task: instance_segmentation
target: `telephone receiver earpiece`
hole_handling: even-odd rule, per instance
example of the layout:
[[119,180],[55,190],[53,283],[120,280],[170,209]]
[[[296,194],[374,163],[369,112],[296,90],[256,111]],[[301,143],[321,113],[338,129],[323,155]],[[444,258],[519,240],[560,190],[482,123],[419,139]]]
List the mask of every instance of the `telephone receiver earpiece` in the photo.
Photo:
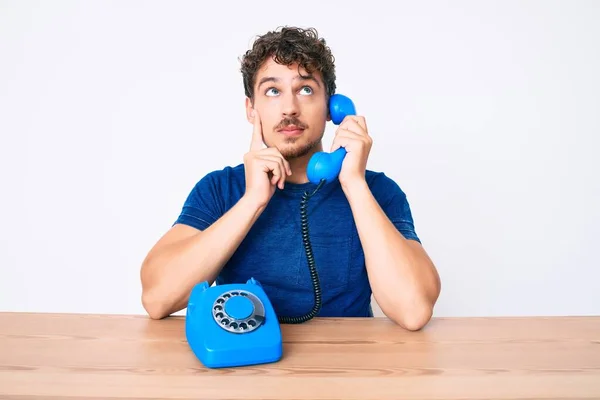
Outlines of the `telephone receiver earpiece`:
[[[311,183],[318,184],[322,181],[329,183],[337,177],[341,169],[343,160],[346,154],[346,150],[342,147],[331,153],[323,152],[317,152],[311,158],[307,166],[307,177]],[[356,109],[351,99],[341,94],[335,94],[330,97],[329,106],[329,110],[332,121],[335,125],[339,125],[347,115],[356,115]]]

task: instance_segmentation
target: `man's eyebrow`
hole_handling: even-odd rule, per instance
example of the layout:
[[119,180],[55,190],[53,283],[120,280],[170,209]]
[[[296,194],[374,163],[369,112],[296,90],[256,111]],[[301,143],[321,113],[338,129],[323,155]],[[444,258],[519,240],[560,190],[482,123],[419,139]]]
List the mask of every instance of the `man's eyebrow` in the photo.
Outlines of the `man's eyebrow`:
[[267,82],[278,82],[279,80],[278,78],[272,77],[263,77],[259,82],[257,87],[260,88],[261,85]]
[[302,75],[304,76],[299,76],[298,79],[305,81],[310,80],[314,82],[320,87],[320,82],[311,75]]

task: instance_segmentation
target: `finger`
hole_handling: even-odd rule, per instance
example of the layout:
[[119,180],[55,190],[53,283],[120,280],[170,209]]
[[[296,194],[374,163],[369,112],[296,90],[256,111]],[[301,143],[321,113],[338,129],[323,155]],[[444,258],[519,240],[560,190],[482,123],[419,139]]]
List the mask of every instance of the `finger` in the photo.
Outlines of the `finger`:
[[281,175],[278,182],[277,182],[280,189],[284,188],[285,181],[287,176],[291,175],[291,170],[286,169],[286,163],[282,156],[278,155],[280,156],[274,156],[272,161],[276,161],[278,163],[281,173]]
[[274,156],[262,156],[258,158],[263,164],[263,171],[267,173],[271,172],[273,176],[272,176],[270,180],[271,184],[275,185],[277,184],[280,189],[283,189],[286,177],[285,174],[286,171],[280,159]]
[[368,135],[364,126],[358,119],[352,116],[348,116],[340,126],[340,128],[342,128],[353,132],[361,135],[366,136]]
[[368,145],[372,143],[372,138],[366,135],[358,133],[355,132],[347,129],[339,129],[336,133],[336,137],[344,137],[351,140],[360,142],[363,144]]
[[349,130],[340,127],[337,131],[330,151],[332,152],[336,150],[341,147],[345,147],[348,152],[351,152],[355,147],[357,145],[365,146],[368,145],[368,139],[365,139],[365,136]]
[[250,148],[250,151],[255,151],[263,149],[266,145],[264,142],[263,134],[262,130],[262,126],[260,118],[258,111],[255,108],[253,111],[254,118],[253,123],[253,130]]
[[269,155],[277,157],[281,162],[283,165],[285,171],[286,171],[287,175],[291,175],[292,173],[291,168],[289,163],[281,154],[277,148],[269,148],[265,150],[265,154],[269,154]]
[[259,158],[257,160],[263,172],[273,175],[270,178],[271,184],[275,184],[281,179],[282,173],[280,164],[276,161],[269,159],[265,159]]
[[368,130],[365,117],[363,116],[352,116],[352,119],[356,121],[362,128],[364,132],[368,135]]

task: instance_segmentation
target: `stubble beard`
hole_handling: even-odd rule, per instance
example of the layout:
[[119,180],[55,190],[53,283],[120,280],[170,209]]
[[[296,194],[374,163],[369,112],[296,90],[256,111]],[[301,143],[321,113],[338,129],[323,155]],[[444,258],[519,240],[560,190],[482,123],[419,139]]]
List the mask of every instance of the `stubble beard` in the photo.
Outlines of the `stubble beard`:
[[[308,143],[302,145],[298,147],[288,147],[280,148],[279,150],[283,157],[288,161],[294,159],[303,157],[310,153],[313,149],[317,147],[321,141],[324,135],[324,131],[318,138]],[[302,139],[302,137],[297,138],[288,138],[285,140],[285,144],[289,144],[293,146],[294,144]]]

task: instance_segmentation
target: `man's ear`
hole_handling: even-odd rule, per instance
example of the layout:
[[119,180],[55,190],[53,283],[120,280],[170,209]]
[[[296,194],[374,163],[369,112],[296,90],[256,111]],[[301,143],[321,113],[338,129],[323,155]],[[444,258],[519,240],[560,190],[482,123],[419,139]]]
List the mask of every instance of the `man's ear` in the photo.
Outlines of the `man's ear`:
[[246,98],[245,103],[246,113],[247,119],[250,124],[254,124],[253,110],[253,103],[251,99],[247,97]]

